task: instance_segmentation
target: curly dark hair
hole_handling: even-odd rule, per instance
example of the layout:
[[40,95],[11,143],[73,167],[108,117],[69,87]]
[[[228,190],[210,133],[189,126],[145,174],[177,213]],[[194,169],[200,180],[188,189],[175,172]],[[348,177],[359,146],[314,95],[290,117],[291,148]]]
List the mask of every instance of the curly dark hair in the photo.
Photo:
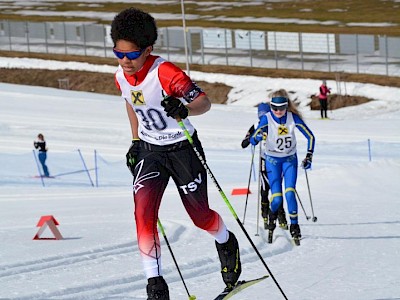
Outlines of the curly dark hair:
[[156,23],[153,17],[149,14],[137,8],[132,7],[122,11],[118,14],[115,17],[111,24],[111,37],[115,46],[117,41],[121,40],[125,40],[133,43],[141,49],[143,49],[149,46],[153,46],[156,41],[158,36]]

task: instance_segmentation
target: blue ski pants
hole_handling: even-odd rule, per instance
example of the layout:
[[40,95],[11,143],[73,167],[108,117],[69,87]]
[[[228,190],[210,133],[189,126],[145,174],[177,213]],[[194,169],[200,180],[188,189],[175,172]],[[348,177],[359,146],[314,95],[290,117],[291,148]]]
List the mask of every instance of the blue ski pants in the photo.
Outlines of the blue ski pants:
[[46,166],[45,162],[47,158],[47,156],[46,152],[39,152],[38,157],[43,169],[44,175],[44,176],[48,177],[49,175],[48,167]]
[[296,154],[285,157],[275,157],[267,155],[265,160],[268,178],[271,189],[270,209],[273,214],[276,214],[283,201],[282,183],[284,178],[285,190],[284,191],[288,209],[288,213],[290,218],[291,224],[298,224],[298,207],[295,192],[297,177],[298,160]]

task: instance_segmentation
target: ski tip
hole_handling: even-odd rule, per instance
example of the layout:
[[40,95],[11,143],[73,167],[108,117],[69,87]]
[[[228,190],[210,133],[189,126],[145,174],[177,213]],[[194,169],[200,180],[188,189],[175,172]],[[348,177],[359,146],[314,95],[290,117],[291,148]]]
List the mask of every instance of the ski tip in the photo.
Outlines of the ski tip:
[[242,280],[237,282],[233,288],[225,288],[225,290],[217,296],[214,300],[230,299],[233,295],[235,295],[244,289],[253,285],[269,277],[269,275],[265,275],[263,276],[258,278],[247,280]]
[[269,275],[265,274],[267,275],[264,275],[260,277],[254,279],[246,280],[241,280],[237,282],[233,289],[234,289],[241,285],[248,283],[253,283],[253,282],[255,283],[265,279],[269,277]]

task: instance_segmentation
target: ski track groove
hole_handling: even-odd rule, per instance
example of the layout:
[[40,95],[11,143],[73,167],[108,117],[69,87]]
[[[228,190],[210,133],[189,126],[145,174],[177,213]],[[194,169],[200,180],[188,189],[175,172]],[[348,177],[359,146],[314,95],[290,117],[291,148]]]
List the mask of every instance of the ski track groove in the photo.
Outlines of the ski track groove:
[[[139,252],[136,245],[137,241],[132,241],[132,242],[116,245],[105,247],[96,248],[92,250],[83,251],[60,257],[61,256],[55,256],[43,259],[29,261],[16,264],[4,265],[0,265],[0,279],[10,276],[19,275],[32,272],[40,271],[65,265],[69,265],[83,262],[84,261],[100,259],[106,257],[116,255],[123,255],[123,254]],[[169,240],[171,244],[178,241],[180,236],[185,232],[185,228],[183,226],[178,226],[174,231],[174,233]]]
[[[104,280],[89,284],[83,284],[73,287],[47,293],[37,292],[31,294],[18,297],[11,299],[22,300],[45,299],[62,299],[66,300],[73,299],[104,299],[124,297],[131,291],[143,289],[147,282],[143,273],[130,276],[122,276],[118,278]],[[71,255],[60,257],[55,257],[16,264],[6,265],[0,266],[0,279],[5,277],[40,271],[53,268],[63,267],[68,265],[97,260],[109,256],[129,254],[139,252],[134,241],[114,246],[97,248],[92,250],[75,253]],[[219,273],[220,265],[216,253],[215,258],[211,257],[205,257],[191,261],[181,270],[183,277],[187,280],[201,276],[213,274],[218,274],[218,279],[221,279],[221,287],[223,287],[223,283]],[[260,238],[254,243],[265,261],[269,257],[293,250],[293,245],[284,232],[275,235],[274,244],[278,241],[284,246],[271,249],[267,243],[267,234],[265,230],[261,231]],[[242,263],[252,263],[260,259],[248,242],[245,247],[241,245],[241,257]],[[171,245],[178,243],[187,229],[182,225],[174,223],[170,229],[171,234],[169,241]],[[168,277],[168,282],[171,284],[181,281],[174,264],[163,267],[163,274]],[[165,242],[161,241],[165,250],[166,248]]]
[[[219,273],[220,267],[220,262],[216,259],[209,257],[196,260],[191,262],[185,266],[185,270],[180,269],[185,280],[190,280],[191,278],[195,278],[199,276],[214,274],[218,274],[218,279],[221,279],[221,289],[223,289],[223,283]],[[262,238],[255,244],[264,260],[269,257],[293,250],[294,246],[284,233],[282,234],[277,234],[275,239],[282,239],[284,246],[277,249],[269,249],[269,247],[265,247],[267,244],[267,238],[266,234],[261,234]],[[241,248],[241,261],[247,263],[252,263],[260,259],[254,252],[254,251],[250,244],[247,248]],[[181,280],[176,271],[174,264],[166,268],[163,268],[164,274],[168,276],[168,282],[172,284]],[[119,291],[119,294],[113,292],[112,296],[117,296],[128,290]],[[142,288],[147,283],[142,283],[143,284],[138,286]],[[131,285],[128,289],[132,289]],[[172,272],[176,275],[171,275]],[[214,270],[216,271],[210,271],[210,269]],[[103,298],[107,300],[107,297]]]
[[118,255],[129,253],[136,251],[137,253],[136,245],[135,247],[134,242],[129,242],[131,243],[127,243],[114,246],[104,247],[98,248],[94,250],[90,250],[82,252],[73,253],[73,254],[60,257],[56,256],[43,259],[29,261],[16,264],[6,265],[0,265],[0,279],[10,276],[19,275],[26,273],[35,272],[58,267],[61,266],[74,264],[79,263],[85,261],[90,261],[102,258],[109,256]]

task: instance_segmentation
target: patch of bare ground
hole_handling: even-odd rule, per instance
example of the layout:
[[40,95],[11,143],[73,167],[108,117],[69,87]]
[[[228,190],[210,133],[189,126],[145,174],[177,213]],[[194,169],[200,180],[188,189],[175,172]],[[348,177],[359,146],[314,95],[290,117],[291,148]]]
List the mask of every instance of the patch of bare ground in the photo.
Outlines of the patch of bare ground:
[[[373,100],[368,98],[359,96],[343,95],[331,94],[333,95],[328,95],[328,101],[329,109],[332,110],[344,107],[353,106],[365,103]],[[311,100],[310,106],[311,110],[320,110],[320,105],[319,101],[318,96],[314,95],[311,96],[312,102]]]
[[[66,88],[66,81],[60,83],[58,79],[67,79],[68,85],[68,89],[78,91],[91,92],[103,94],[120,95],[114,83],[114,74],[81,71],[59,70],[23,69],[0,69],[1,77],[0,81],[6,83],[19,84],[57,88]],[[198,85],[205,91],[212,101],[214,103],[224,104],[227,100],[227,95],[232,88],[224,84],[218,83],[198,82]]]
[[[114,84],[114,75],[110,74],[84,71],[58,70],[22,69],[8,69],[4,68],[0,70],[0,82],[59,88],[59,84],[58,79],[68,78],[70,90],[91,92],[114,95],[120,95]],[[332,73],[312,71],[298,71],[282,69],[271,69],[227,66],[203,65],[190,65],[191,70],[212,73],[221,73],[237,75],[248,75],[277,78],[304,78],[335,81],[338,74]],[[104,64],[116,67],[116,60],[112,58],[105,58],[67,55],[15,52],[0,51],[0,56],[7,57],[24,57],[65,61],[71,61],[84,62],[92,64]],[[385,86],[400,87],[400,81],[398,77],[391,77],[380,75],[358,74],[354,74],[340,73],[340,80],[343,82],[355,82],[375,84]],[[226,85],[222,83],[217,83],[197,82],[209,96],[213,103],[225,103],[227,100],[227,96],[232,87]],[[355,105],[369,101],[369,99],[350,95],[342,96],[339,104],[334,104],[336,101],[331,94],[332,102],[332,109],[350,105]],[[178,64],[181,68],[185,68],[185,64]],[[260,98],[260,102],[264,100]],[[313,103],[311,107],[313,110]]]

